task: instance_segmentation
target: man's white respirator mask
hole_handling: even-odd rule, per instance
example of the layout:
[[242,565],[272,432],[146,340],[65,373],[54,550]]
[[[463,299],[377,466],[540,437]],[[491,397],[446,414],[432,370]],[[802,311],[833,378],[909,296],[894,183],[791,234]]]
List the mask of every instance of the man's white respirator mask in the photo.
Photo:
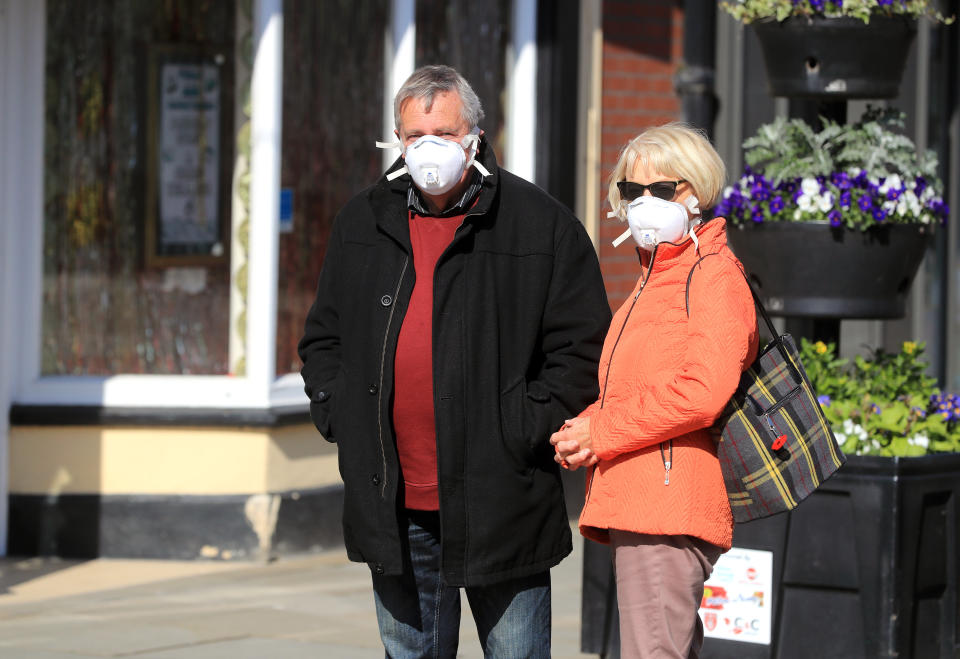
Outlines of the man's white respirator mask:
[[444,194],[453,188],[461,179],[464,171],[472,165],[486,177],[490,173],[475,159],[479,145],[479,129],[475,128],[460,141],[447,140],[433,135],[424,135],[405,148],[398,142],[376,142],[379,148],[400,148],[405,160],[405,166],[387,175],[387,179],[391,181],[405,173],[409,173],[414,183],[422,192],[433,195]]
[[[698,244],[694,228],[700,222],[699,218],[700,212],[698,199],[693,196],[688,197],[683,204],[650,196],[641,196],[626,205],[625,214],[630,228],[613,241],[614,248],[618,246],[628,237],[632,236],[639,247],[650,252],[661,242],[678,243],[687,233]],[[620,217],[620,213],[610,212],[608,217]],[[690,219],[690,214],[694,215],[696,219]]]

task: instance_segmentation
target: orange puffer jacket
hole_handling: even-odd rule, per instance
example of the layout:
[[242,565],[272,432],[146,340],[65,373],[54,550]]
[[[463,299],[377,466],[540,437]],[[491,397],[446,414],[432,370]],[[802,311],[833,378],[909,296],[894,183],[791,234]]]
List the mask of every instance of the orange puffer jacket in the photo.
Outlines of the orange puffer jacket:
[[[600,398],[579,416],[590,417],[591,443],[600,462],[588,472],[586,498],[579,524],[583,536],[608,544],[610,528],[654,535],[692,535],[728,550],[731,545],[733,523],[714,442],[707,431],[733,394],[742,373],[756,356],[758,339],[755,309],[740,264],[726,244],[726,221],[719,217],[697,228],[699,249],[689,237],[680,244],[660,243],[652,255],[642,251],[642,274],[632,294],[615,314],[605,341],[599,366]],[[689,317],[687,310],[687,280],[694,267],[689,286]]]

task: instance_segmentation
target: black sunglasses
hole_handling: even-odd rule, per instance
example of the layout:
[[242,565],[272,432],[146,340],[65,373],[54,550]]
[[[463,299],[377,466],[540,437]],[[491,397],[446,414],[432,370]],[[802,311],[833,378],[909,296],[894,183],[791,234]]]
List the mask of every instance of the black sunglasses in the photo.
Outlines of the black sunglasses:
[[652,196],[665,200],[672,200],[675,195],[677,186],[687,181],[681,179],[676,181],[660,181],[648,184],[643,184],[627,181],[620,181],[616,184],[621,196],[622,200],[628,203],[642,196],[645,190],[649,190]]

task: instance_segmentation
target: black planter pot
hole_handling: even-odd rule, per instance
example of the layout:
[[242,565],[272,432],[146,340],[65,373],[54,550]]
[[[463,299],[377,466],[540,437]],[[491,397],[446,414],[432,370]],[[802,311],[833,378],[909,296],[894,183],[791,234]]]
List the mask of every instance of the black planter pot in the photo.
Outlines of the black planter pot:
[[[960,654],[960,613],[958,609],[958,577],[960,573],[960,453],[910,458],[848,457],[847,463],[794,511],[735,526],[734,547],[773,552],[770,645],[706,638],[701,656],[713,659],[844,659],[905,658],[956,659]],[[620,656],[616,595],[608,547],[585,541],[581,650],[614,659]]]
[[855,18],[794,17],[781,22],[769,18],[751,23],[760,41],[766,67],[770,92],[774,96],[802,97],[839,100],[853,98],[890,98],[897,97],[909,49],[916,34],[916,20],[898,17],[873,16],[868,25]]
[[774,316],[832,318],[898,318],[904,316],[907,294],[933,233],[931,225],[884,225],[863,231],[831,226],[827,223],[770,222],[765,224],[729,228],[728,237],[731,247],[742,263],[769,313]]

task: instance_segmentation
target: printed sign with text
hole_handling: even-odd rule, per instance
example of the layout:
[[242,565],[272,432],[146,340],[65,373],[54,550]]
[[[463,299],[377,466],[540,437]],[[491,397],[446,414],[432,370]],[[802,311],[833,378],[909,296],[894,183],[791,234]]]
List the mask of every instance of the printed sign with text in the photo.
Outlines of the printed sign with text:
[[769,645],[771,636],[772,552],[735,548],[721,556],[704,588],[704,593],[699,612],[703,623],[705,636],[714,638]]

